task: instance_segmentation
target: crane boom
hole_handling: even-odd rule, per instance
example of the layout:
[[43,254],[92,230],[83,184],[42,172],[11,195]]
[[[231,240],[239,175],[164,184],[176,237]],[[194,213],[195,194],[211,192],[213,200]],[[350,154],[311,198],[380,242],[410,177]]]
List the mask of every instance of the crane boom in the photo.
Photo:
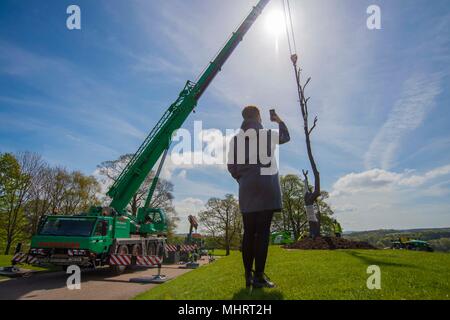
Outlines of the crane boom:
[[[169,148],[173,132],[181,127],[189,115],[195,108],[199,100],[212,81],[248,31],[270,0],[260,0],[236,31],[232,35],[225,45],[199,78],[197,83],[188,81],[176,100],[167,110],[160,119],[107,193],[112,199],[110,206],[119,212],[123,212],[162,154]],[[149,198],[153,195],[149,193]]]

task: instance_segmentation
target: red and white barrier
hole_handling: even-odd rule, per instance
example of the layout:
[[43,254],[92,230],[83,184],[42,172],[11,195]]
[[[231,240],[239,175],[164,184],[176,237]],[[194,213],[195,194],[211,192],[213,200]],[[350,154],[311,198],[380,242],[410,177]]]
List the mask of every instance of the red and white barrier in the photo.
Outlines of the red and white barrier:
[[166,244],[165,247],[167,252],[176,252],[177,250],[177,245],[170,244]]
[[136,259],[136,264],[140,266],[154,266],[162,263],[162,257],[156,256],[137,256]]
[[25,263],[27,261],[28,257],[29,256],[25,253],[19,253],[21,252],[17,253],[13,256],[13,257],[12,261],[15,263]]
[[181,245],[181,247],[180,251],[185,252],[189,252],[193,251],[197,249],[197,246],[195,245]]
[[14,255],[12,261],[15,263],[21,263],[34,264],[38,263],[38,259],[34,256],[26,254],[28,253],[23,253],[19,252]]
[[131,265],[131,255],[120,255],[112,254],[110,257],[109,264],[112,265],[119,265],[124,266]]
[[[197,245],[189,245],[181,244],[180,246],[179,244],[180,252],[189,252],[193,251],[197,249]],[[170,244],[166,244],[165,247],[167,252],[174,252],[178,251],[177,249],[178,245]]]
[[[136,265],[143,266],[154,266],[162,263],[163,259],[163,257],[155,256],[136,256]],[[112,254],[110,257],[109,263],[110,265],[114,265],[127,266],[132,264],[132,255],[124,255]]]
[[38,263],[38,259],[34,256],[29,255],[27,261],[27,263],[33,265],[33,264],[37,264]]

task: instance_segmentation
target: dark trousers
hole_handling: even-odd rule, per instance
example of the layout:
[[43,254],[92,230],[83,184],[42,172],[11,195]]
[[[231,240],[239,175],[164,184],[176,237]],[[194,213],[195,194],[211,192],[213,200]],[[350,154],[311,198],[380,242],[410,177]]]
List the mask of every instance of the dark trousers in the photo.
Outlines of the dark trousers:
[[260,273],[264,272],[270,238],[270,228],[274,211],[264,211],[262,212],[243,213],[244,233],[242,247],[242,253],[243,261],[246,272],[250,272],[253,268],[253,262],[255,262],[255,272]]

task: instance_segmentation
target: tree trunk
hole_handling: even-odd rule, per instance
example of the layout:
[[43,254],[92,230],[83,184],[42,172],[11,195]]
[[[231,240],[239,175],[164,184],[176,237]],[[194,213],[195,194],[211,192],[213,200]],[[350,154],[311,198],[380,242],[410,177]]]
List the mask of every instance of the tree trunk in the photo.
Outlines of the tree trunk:
[[[301,81],[301,69],[297,67],[297,54],[291,56],[295,72],[301,112],[303,120],[303,124],[308,157],[314,176],[314,189],[311,193],[309,189],[308,176],[308,171],[302,171],[305,178],[306,184],[305,186],[306,190],[304,198],[305,202],[305,206],[312,206],[314,204],[321,194],[320,187],[320,175],[313,155],[310,137],[317,124],[318,119],[316,117],[312,126],[309,126],[309,119],[308,104],[309,98],[305,98],[305,89],[311,79],[310,77],[302,87]],[[311,221],[309,223],[311,236],[315,237],[320,235],[320,226],[319,222]]]
[[8,255],[9,255],[9,252],[11,248],[12,242],[12,240],[11,239],[7,239],[5,249],[5,253],[3,254]]
[[321,225],[321,212],[319,203],[317,201],[317,211],[318,223],[318,227],[319,233],[320,235]]

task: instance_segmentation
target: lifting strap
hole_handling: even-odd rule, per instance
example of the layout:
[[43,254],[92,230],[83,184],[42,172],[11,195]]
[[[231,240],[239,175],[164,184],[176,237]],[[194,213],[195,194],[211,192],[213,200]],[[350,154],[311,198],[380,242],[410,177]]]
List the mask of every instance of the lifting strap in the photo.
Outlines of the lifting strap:
[[[302,100],[302,96],[303,92],[300,83],[300,71],[297,66],[298,58],[297,48],[296,44],[294,28],[292,16],[292,11],[291,7],[290,0],[282,0],[284,13],[286,34],[287,39],[289,48],[291,61],[293,65],[294,70],[296,79],[296,83],[298,90],[300,102]],[[304,118],[303,110],[302,113]]]
[[291,57],[295,55],[297,55],[297,49],[296,45],[294,29],[293,24],[291,9],[290,0],[282,0],[283,4],[284,15],[285,21],[285,26],[287,39],[290,53]]
[[291,7],[290,0],[282,0],[285,20],[286,33],[290,54],[291,61],[293,65],[296,81],[296,85],[298,90],[299,100],[301,107],[302,114],[304,123],[306,124],[307,111],[302,107],[303,95],[303,90],[300,79],[300,74],[301,70],[299,69],[297,64],[298,60],[297,47],[296,45],[294,28],[292,16],[292,11]]

